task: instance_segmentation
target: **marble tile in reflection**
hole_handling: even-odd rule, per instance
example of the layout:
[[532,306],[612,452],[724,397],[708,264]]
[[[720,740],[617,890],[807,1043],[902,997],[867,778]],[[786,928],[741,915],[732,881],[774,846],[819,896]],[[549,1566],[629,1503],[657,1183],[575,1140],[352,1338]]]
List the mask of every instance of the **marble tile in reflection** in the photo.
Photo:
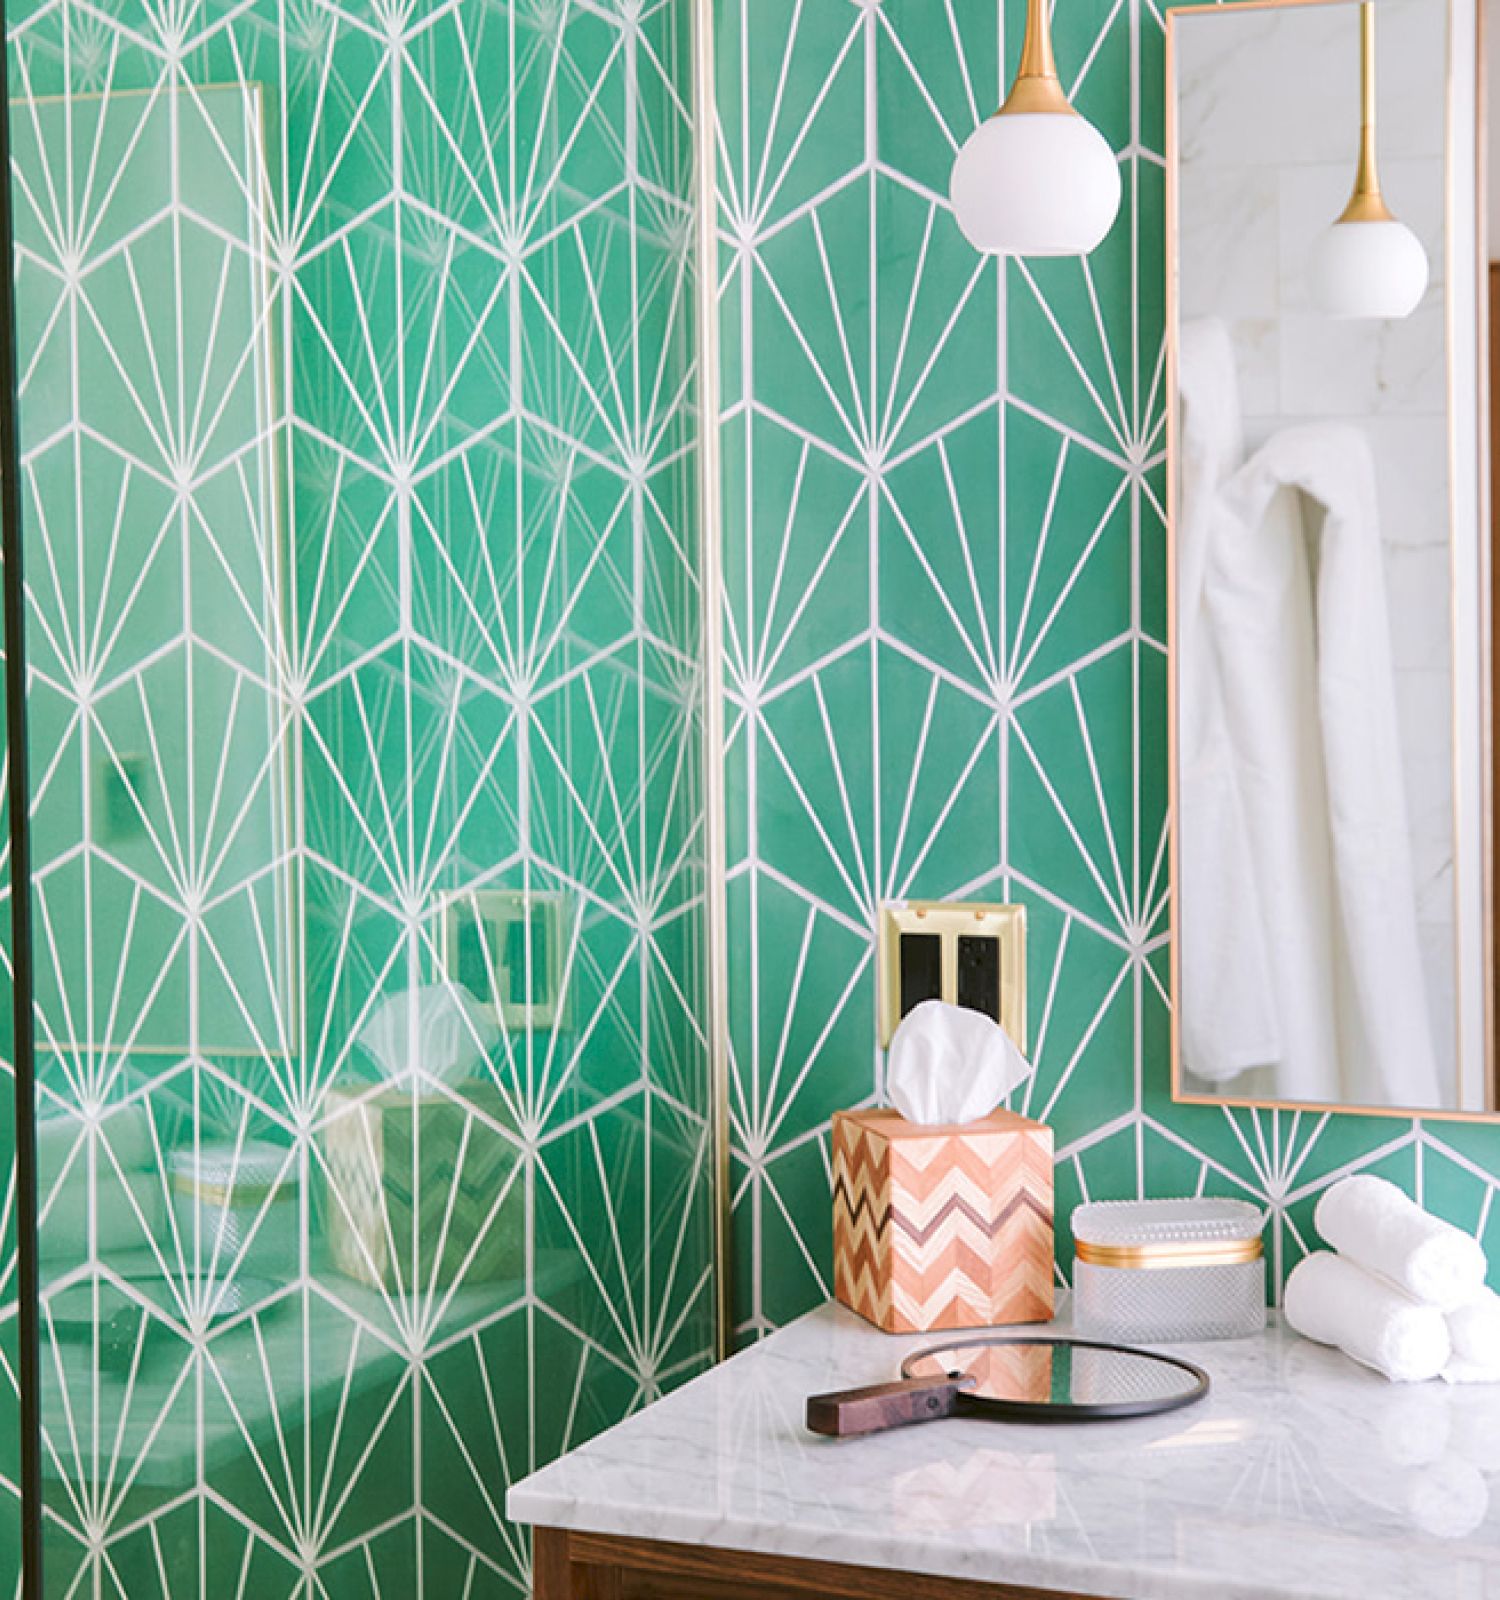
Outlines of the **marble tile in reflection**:
[[[1353,160],[1359,101],[1358,14],[1352,6],[1321,5],[1184,19],[1178,33],[1181,150],[1187,161],[1229,150],[1255,150],[1267,164]],[[1434,25],[1433,0],[1381,0],[1378,19],[1379,111],[1383,148],[1401,155],[1442,157],[1444,150],[1444,92],[1447,80],[1445,29]]]
[[1289,417],[1327,418],[1396,412],[1442,414],[1446,404],[1446,348],[1443,311],[1441,305],[1425,304],[1405,320],[1389,322],[1333,319],[1314,313],[1284,315],[1279,326],[1282,411]]
[[[1386,577],[1392,656],[1398,676],[1411,672],[1442,674],[1446,680],[1451,673],[1450,561],[1443,545],[1405,546],[1386,543]],[[1451,748],[1450,712],[1446,710],[1432,734],[1442,742],[1418,743],[1416,752],[1436,756]],[[1438,710],[1441,704],[1433,696],[1429,701],[1429,710]]]
[[1439,1061],[1457,1061],[1457,974],[1453,956],[1453,878],[1451,864],[1428,887],[1432,898],[1446,900],[1447,916],[1435,923],[1418,921],[1418,942],[1424,976],[1435,1053]]
[[1449,498],[1449,429],[1445,415],[1400,416],[1388,415],[1362,419],[1361,423],[1375,459],[1382,539],[1387,546],[1448,548],[1453,534]]
[[1180,178],[1179,223],[1179,261],[1182,317],[1189,318],[1212,315],[1233,318],[1275,318],[1278,308],[1279,245],[1276,171],[1264,166],[1224,165],[1204,163],[1184,164]]

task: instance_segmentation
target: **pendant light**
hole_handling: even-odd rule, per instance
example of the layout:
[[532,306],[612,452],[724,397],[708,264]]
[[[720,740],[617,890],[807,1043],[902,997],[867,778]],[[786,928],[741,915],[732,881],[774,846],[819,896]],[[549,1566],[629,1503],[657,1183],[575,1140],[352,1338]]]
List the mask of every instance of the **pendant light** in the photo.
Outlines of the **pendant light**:
[[1119,210],[1121,187],[1118,163],[1106,140],[1071,106],[1058,79],[1051,42],[1047,0],[1028,0],[1026,28],[1018,72],[1004,105],[970,136],[957,154],[950,181],[950,196],[961,231],[977,250],[991,254],[1037,256],[1085,255],[1106,236]]
[[1360,0],[1361,121],[1360,146],[1353,192],[1346,208],[1315,244],[1310,266],[1310,287],[1315,304],[1330,317],[1396,319],[1409,315],[1421,300],[1428,282],[1428,263],[1424,249],[1412,231],[1393,216],[1381,194],[1376,162],[1375,49],[1374,0]]

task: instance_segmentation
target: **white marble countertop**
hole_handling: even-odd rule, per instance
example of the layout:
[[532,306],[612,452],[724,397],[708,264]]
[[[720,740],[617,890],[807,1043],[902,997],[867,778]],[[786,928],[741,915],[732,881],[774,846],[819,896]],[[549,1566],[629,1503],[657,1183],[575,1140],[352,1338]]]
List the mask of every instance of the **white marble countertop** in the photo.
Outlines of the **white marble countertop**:
[[903,1355],[934,1336],[885,1336],[842,1308],[827,1306],[754,1346],[510,1489],[507,1513],[518,1522],[1081,1592],[1114,1600],[1500,1600],[1500,1387],[1395,1386],[1276,1324],[1254,1339],[1173,1348],[1209,1370],[1215,1387],[1205,1402],[1157,1418],[1089,1424],[1024,1425],[958,1418],[850,1440],[819,1439],[802,1428],[806,1395],[895,1378]]

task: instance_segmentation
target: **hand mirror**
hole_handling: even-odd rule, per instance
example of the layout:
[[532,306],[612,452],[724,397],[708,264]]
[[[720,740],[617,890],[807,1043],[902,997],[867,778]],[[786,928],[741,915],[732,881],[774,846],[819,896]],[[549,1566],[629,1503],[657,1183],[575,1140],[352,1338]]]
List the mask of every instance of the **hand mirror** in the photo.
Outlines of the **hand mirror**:
[[809,1397],[805,1424],[814,1433],[847,1437],[960,1414],[1032,1422],[1100,1420],[1144,1416],[1173,1410],[1200,1400],[1209,1392],[1209,1377],[1203,1370],[1180,1358],[1124,1346],[1068,1338],[987,1336],[928,1347],[911,1354],[902,1365],[900,1381]]

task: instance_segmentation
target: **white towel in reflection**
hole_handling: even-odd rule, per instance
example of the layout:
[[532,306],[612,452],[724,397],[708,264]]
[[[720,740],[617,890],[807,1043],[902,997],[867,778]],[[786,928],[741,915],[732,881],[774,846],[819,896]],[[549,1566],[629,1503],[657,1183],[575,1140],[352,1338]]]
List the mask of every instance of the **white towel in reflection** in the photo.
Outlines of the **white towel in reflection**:
[[1314,1357],[1310,1346],[1299,1344],[1286,1353],[1285,1378],[1305,1437],[1316,1441],[1325,1473],[1361,1497],[1434,1537],[1461,1537],[1477,1529],[1489,1512],[1489,1491],[1484,1475],[1490,1450],[1471,1458],[1465,1422],[1471,1414],[1494,1420],[1482,1395],[1467,1396],[1461,1405],[1442,1385],[1416,1384],[1393,1387],[1372,1395],[1331,1381],[1327,1367]]
[[1219,541],[1220,490],[1241,464],[1242,436],[1234,355],[1227,327],[1218,320],[1184,323],[1179,344],[1180,439],[1177,520],[1179,797],[1181,1014],[1184,1063],[1201,1080],[1218,1084],[1280,1059],[1282,1052],[1267,943],[1268,930],[1235,751],[1226,715],[1218,637],[1209,611],[1208,580]]
[[106,1263],[121,1252],[139,1250],[153,1245],[160,1251],[167,1237],[167,1210],[163,1178],[157,1172],[130,1172],[123,1175],[105,1169],[98,1174],[92,1210],[95,1230],[92,1242],[89,1235],[90,1187],[82,1167],[77,1167],[43,1197],[39,1229],[41,1260],[48,1265],[74,1264],[87,1258],[91,1241],[99,1259]]
[[[1182,935],[1185,1064],[1200,1078],[1292,1099],[1439,1107],[1454,1102],[1455,1085],[1438,1081],[1418,939],[1414,882],[1373,462],[1363,435],[1353,427],[1329,426],[1281,430],[1212,493],[1185,468],[1181,531]],[[1194,436],[1192,388],[1184,397],[1183,439]],[[1223,362],[1193,359],[1224,385]],[[1270,1022],[1252,1003],[1263,983]]]
[[[48,1103],[40,1109],[36,1122],[36,1157],[39,1189],[45,1195],[66,1172],[70,1178],[84,1168],[90,1133],[75,1112]],[[109,1150],[100,1154],[101,1165],[136,1172],[155,1168],[157,1147],[153,1144],[151,1119],[143,1104],[116,1109],[98,1123],[94,1137]]]
[[1247,810],[1274,932],[1270,944],[1284,1048],[1276,1084],[1289,1097],[1390,1105],[1442,1106],[1454,1100],[1455,1085],[1438,1082],[1417,932],[1415,892],[1374,467],[1366,439],[1358,429],[1332,426],[1284,429],[1257,451],[1224,490],[1227,512],[1208,588],[1214,628],[1224,648],[1226,705],[1247,783]]
[[1488,1475],[1500,1474],[1500,1391],[1491,1388],[1468,1391],[1460,1397],[1453,1397],[1452,1444],[1454,1452]]

